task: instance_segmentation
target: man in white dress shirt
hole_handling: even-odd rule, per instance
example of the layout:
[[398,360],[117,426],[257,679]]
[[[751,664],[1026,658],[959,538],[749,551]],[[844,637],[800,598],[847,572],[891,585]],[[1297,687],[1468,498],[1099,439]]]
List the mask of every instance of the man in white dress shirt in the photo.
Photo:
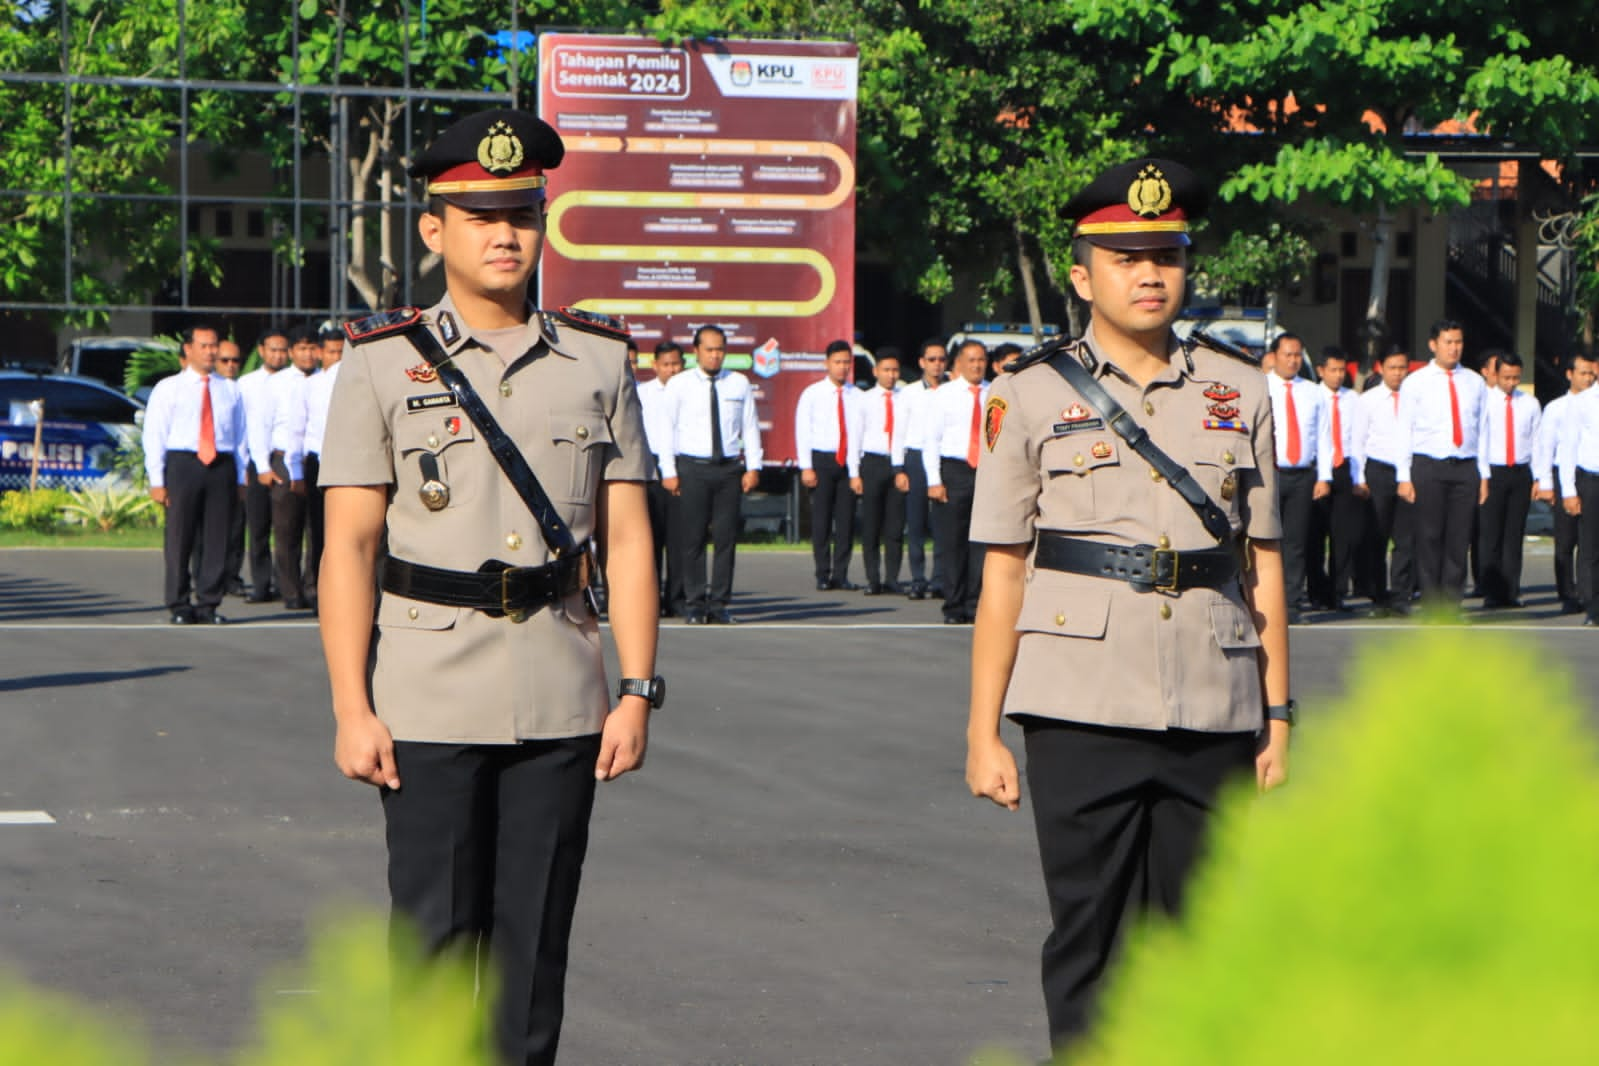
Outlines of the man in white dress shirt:
[[1349,363],[1342,349],[1328,345],[1316,359],[1316,368],[1326,399],[1332,471],[1329,494],[1313,502],[1307,579],[1311,601],[1321,608],[1342,612],[1347,610],[1344,600],[1353,580],[1356,549],[1362,535],[1363,501],[1361,458],[1355,442],[1363,433],[1359,420],[1364,416],[1355,391],[1347,386]]
[[901,390],[906,412],[905,467],[909,483],[906,499],[906,533],[911,584],[907,594],[913,600],[925,599],[930,591],[926,561],[926,541],[932,536],[934,548],[931,586],[941,586],[938,530],[930,520],[927,478],[924,465],[925,431],[925,414],[931,395],[944,381],[948,362],[947,353],[942,341],[930,338],[922,343],[918,364],[921,377]]
[[333,389],[346,340],[341,328],[330,324],[319,333],[321,372],[313,374],[306,383],[306,421],[304,437],[303,475],[306,489],[307,547],[303,576],[304,597],[313,604],[316,602],[319,570],[323,551],[325,516],[322,492],[319,487],[320,456]]
[[[243,501],[235,498],[230,513],[227,553],[224,569],[225,594],[244,596],[245,591],[242,579],[242,570],[245,548],[245,517]],[[219,341],[215,370],[218,374],[229,381],[238,382],[242,369],[243,357],[241,348],[234,340],[224,338]],[[245,465],[249,460],[247,452],[248,437],[246,432],[245,447],[240,453]]]
[[860,467],[862,424],[861,392],[850,382],[854,358],[849,341],[835,340],[826,347],[826,376],[803,390],[796,404],[794,423],[796,454],[802,484],[811,491],[811,538],[817,590],[853,590],[857,588],[848,578],[848,567],[853,548],[855,498],[862,490]]
[[1306,562],[1309,545],[1313,502],[1331,493],[1333,448],[1326,390],[1300,376],[1304,354],[1302,339],[1287,332],[1275,338],[1271,345],[1272,363],[1266,379],[1273,413],[1278,474],[1278,503],[1283,532],[1281,546],[1290,624],[1301,621],[1300,610],[1305,594]]
[[1578,519],[1567,513],[1560,500],[1568,494],[1557,485],[1555,464],[1559,439],[1573,399],[1594,384],[1599,368],[1599,361],[1580,354],[1566,360],[1564,369],[1569,388],[1567,393],[1551,401],[1542,414],[1533,462],[1534,475],[1537,480],[1537,498],[1551,504],[1553,514],[1554,578],[1562,613],[1580,613],[1588,597],[1586,570],[1577,557]]
[[887,345],[877,352],[874,370],[876,386],[861,396],[863,415],[860,467],[862,488],[861,505],[862,547],[866,596],[900,592],[899,575],[903,555],[906,495],[910,484],[905,468],[906,407],[903,389],[899,387],[900,355],[896,348]]
[[245,504],[251,589],[245,602],[260,604],[277,598],[271,551],[272,510],[270,487],[274,479],[269,463],[272,416],[272,394],[269,380],[289,363],[290,349],[287,331],[274,326],[267,329],[256,342],[260,365],[240,379],[239,387],[244,413],[248,455]]
[[[1397,474],[1399,439],[1399,390],[1409,370],[1409,355],[1402,352],[1390,352],[1378,365],[1381,380],[1359,395],[1362,432],[1357,447],[1363,484],[1357,482],[1357,489],[1364,489],[1369,509],[1365,520],[1362,550],[1375,616],[1384,618],[1393,613],[1408,613],[1415,586],[1412,525],[1413,505],[1399,497]],[[1393,557],[1389,562],[1390,543]]]
[[320,344],[315,330],[300,326],[291,332],[291,366],[271,380],[273,420],[270,435],[269,463],[274,475],[272,494],[274,558],[278,586],[288,610],[307,610],[313,607],[305,591],[303,558],[307,507],[304,465],[304,441],[307,416],[307,391],[310,377],[319,370]]
[[1457,609],[1464,598],[1468,551],[1477,507],[1487,498],[1487,483],[1478,470],[1483,405],[1488,391],[1480,375],[1460,365],[1464,350],[1463,328],[1452,320],[1439,320],[1430,328],[1428,346],[1434,360],[1407,377],[1401,389],[1399,470],[1400,496],[1415,503],[1414,528],[1418,584],[1424,598]]
[[[638,385],[637,391],[642,410],[647,442],[659,469],[671,441],[671,428],[667,420],[666,386],[685,367],[682,346],[667,338],[655,346],[652,364],[655,377]],[[683,588],[677,572],[677,562],[670,546],[670,532],[678,498],[668,493],[658,478],[648,483],[648,500],[657,571],[661,579],[660,601],[662,617],[680,617],[686,612]]]
[[[660,461],[662,486],[680,499],[671,538],[685,598],[685,624],[733,623],[730,607],[741,496],[758,486],[763,456],[754,392],[746,376],[725,370],[726,334],[716,326],[700,326],[694,336],[695,369],[677,375],[667,388],[665,425],[670,426],[670,443]],[[708,529],[715,555],[708,586],[705,538]]]
[[985,379],[988,362],[987,349],[978,341],[965,341],[956,352],[954,378],[927,397],[924,431],[924,464],[934,521],[940,530],[944,586],[943,617],[944,624],[972,624],[980,595],[984,546],[971,540],[970,531],[977,470],[983,436],[982,417],[988,389]]
[[1564,418],[1556,448],[1556,461],[1563,508],[1567,514],[1577,518],[1579,523],[1577,563],[1586,575],[1585,627],[1599,626],[1599,388],[1590,388],[1571,400]]
[[[227,620],[217,610],[224,593],[226,546],[231,509],[243,490],[244,421],[237,385],[213,372],[220,337],[214,327],[195,325],[183,333],[184,370],[157,383],[146,407],[143,429],[143,445],[151,498],[167,509],[164,548],[164,598],[172,624],[221,624]],[[190,568],[197,550],[202,564],[190,603]]]
[[1532,469],[1542,408],[1531,394],[1520,391],[1524,363],[1515,352],[1497,354],[1495,386],[1489,389],[1482,407],[1478,472],[1488,485],[1487,496],[1479,508],[1477,550],[1484,609],[1521,607],[1520,591],[1525,527],[1536,484]]

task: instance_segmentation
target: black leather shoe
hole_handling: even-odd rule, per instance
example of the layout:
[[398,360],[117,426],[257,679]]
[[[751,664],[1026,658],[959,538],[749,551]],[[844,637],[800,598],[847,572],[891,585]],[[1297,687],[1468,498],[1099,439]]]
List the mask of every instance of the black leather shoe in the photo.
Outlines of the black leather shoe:
[[713,624],[728,625],[732,625],[737,624],[736,620],[726,608],[711,611],[707,617],[707,621]]
[[1290,608],[1288,611],[1288,623],[1291,625],[1303,624],[1303,617],[1299,608]]
[[928,590],[926,583],[923,581],[913,581],[907,596],[909,600],[923,600],[927,598]]
[[177,625],[183,625],[192,624],[195,620],[193,610],[186,608],[173,611],[170,617],[170,624]]
[[312,610],[312,604],[306,599],[302,597],[300,598],[286,599],[284,602],[285,609],[292,610]]
[[829,589],[839,591],[857,591],[862,587],[852,582],[845,580],[835,580],[829,583]]
[[222,625],[227,624],[227,618],[223,615],[214,611],[196,611],[193,620],[196,625]]
[[683,618],[684,624],[689,625],[701,625],[707,623],[707,617],[703,612],[695,611],[689,611]]
[[943,616],[943,623],[947,625],[964,625],[972,623],[972,619],[959,612],[945,612]]
[[863,595],[870,596],[878,596],[884,594],[885,589],[882,583],[878,582],[869,582],[863,589]]
[[1583,605],[1580,601],[1572,600],[1566,600],[1561,603],[1560,611],[1561,615],[1582,613],[1584,609]]
[[831,582],[827,579],[818,579],[816,582],[816,591],[828,591],[832,586]]
[[1599,627],[1599,617],[1592,615],[1588,615],[1582,624],[1586,627]]
[[249,604],[264,604],[272,601],[273,597],[269,595],[265,594],[258,595],[253,592],[245,597],[245,602]]
[[231,596],[242,597],[246,595],[246,589],[241,579],[234,579],[228,583],[226,590],[226,594]]

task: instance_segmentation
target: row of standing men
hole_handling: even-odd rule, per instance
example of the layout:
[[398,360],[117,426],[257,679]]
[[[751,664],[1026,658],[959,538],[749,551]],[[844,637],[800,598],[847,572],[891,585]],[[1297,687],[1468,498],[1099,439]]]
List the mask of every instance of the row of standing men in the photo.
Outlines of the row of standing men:
[[1318,384],[1301,375],[1305,347],[1298,336],[1284,333],[1273,340],[1264,361],[1274,415],[1285,578],[1292,621],[1309,607],[1344,612],[1350,590],[1371,599],[1375,616],[1408,612],[1415,598],[1458,609],[1471,572],[1486,609],[1522,607],[1523,542],[1532,501],[1550,502],[1554,515],[1554,581],[1563,612],[1594,615],[1592,561],[1599,557],[1599,528],[1589,533],[1594,546],[1581,553],[1577,500],[1585,471],[1599,471],[1599,421],[1585,453],[1580,448],[1583,419],[1568,416],[1593,405],[1575,402],[1593,384],[1597,363],[1580,355],[1565,362],[1569,391],[1544,409],[1521,386],[1524,362],[1511,352],[1486,353],[1481,374],[1461,366],[1465,331],[1454,321],[1440,320],[1429,330],[1430,361],[1412,372],[1408,355],[1395,351],[1384,358],[1359,392],[1347,384],[1350,366],[1342,350],[1327,347],[1314,360]]
[[[281,598],[289,610],[314,610],[323,525],[322,496],[316,490],[320,451],[344,337],[336,328],[267,328],[256,343],[260,367],[240,377],[244,358],[239,346],[208,325],[195,325],[182,334],[181,371],[157,383],[148,402],[143,430],[144,459],[152,497],[166,508],[164,599],[172,624],[227,622],[219,607],[225,594],[241,595],[252,604]],[[247,590],[242,578],[247,553],[251,582]]]
[[[855,360],[849,342],[831,342],[825,354],[826,376],[801,392],[794,416],[795,451],[802,484],[810,493],[814,573],[817,591],[860,591],[869,596],[902,593],[913,599],[941,598],[945,623],[971,623],[980,591],[981,549],[968,536],[990,369],[988,349],[974,340],[956,350],[953,377],[945,382],[949,360],[944,344],[932,339],[920,346],[917,381],[902,386],[902,357],[888,346],[876,354],[873,387],[863,390],[850,381]],[[753,392],[747,378],[724,368],[726,335],[711,325],[697,331],[691,344],[696,366],[685,372],[685,353],[677,343],[663,340],[653,351],[654,378],[638,388],[649,442],[661,475],[651,487],[651,506],[662,585],[662,612],[691,624],[734,622],[730,607],[741,496],[757,486],[763,454]],[[850,581],[858,500],[865,585]],[[935,547],[930,568],[925,547],[930,534]],[[908,561],[910,581],[901,585],[902,564]],[[707,538],[715,551],[707,574]]]

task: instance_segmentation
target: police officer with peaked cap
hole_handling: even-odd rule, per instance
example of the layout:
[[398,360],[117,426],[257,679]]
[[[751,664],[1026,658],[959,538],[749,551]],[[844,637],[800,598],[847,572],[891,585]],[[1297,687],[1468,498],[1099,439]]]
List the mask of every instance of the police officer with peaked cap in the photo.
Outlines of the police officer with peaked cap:
[[[501,109],[463,119],[443,133],[413,166],[430,199],[418,225],[423,242],[443,258],[447,295],[430,309],[389,312],[347,326],[351,342],[332,399],[320,462],[326,505],[321,622],[337,728],[335,760],[347,777],[379,786],[387,829],[390,893],[396,921],[413,926],[430,954],[482,945],[497,970],[493,1033],[504,1062],[555,1062],[570,932],[596,782],[611,780],[643,764],[649,714],[665,694],[655,668],[657,592],[644,487],[654,472],[622,335],[577,313],[535,312],[526,299],[545,233],[544,171],[559,163],[564,148],[555,130],[529,114]],[[606,557],[611,626],[623,679],[608,691],[597,620],[585,592],[592,568],[581,546],[593,535]],[[489,448],[492,440],[521,455],[530,478],[507,456],[515,481]],[[374,574],[384,590],[374,604]]]
[[[1258,367],[1203,342],[1185,345],[1170,330],[1184,299],[1191,222],[1205,209],[1205,192],[1189,169],[1164,159],[1141,159],[1109,169],[1068,203],[1062,213],[1075,221],[1073,286],[1092,306],[1091,325],[1080,340],[1043,346],[1009,364],[986,400],[971,538],[988,545],[974,639],[966,779],[972,791],[1014,811],[1020,805],[1017,764],[998,733],[1002,715],[1023,729],[1036,829],[1054,926],[1042,950],[1042,978],[1053,1044],[1062,1048],[1086,1032],[1104,970],[1129,919],[1144,905],[1175,912],[1218,788],[1251,765],[1263,790],[1285,779],[1291,709],[1270,405]],[[1154,447],[1124,438],[1110,421],[1119,408],[1130,414]]]

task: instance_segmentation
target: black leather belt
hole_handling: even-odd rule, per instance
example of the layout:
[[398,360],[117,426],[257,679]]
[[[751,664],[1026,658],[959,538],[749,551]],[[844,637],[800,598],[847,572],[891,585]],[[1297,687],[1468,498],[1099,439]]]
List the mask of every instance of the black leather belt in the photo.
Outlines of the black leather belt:
[[486,561],[477,572],[454,571],[408,562],[391,556],[385,562],[382,574],[382,587],[386,592],[429,603],[480,610],[493,617],[505,615],[526,615],[586,588],[589,583],[588,553],[577,553],[538,567],[514,567],[498,560]]
[[1192,550],[1164,549],[1149,545],[1123,546],[1076,538],[1048,531],[1039,531],[1034,558],[1035,567],[1062,572],[1124,580],[1137,590],[1178,592],[1191,588],[1222,588],[1238,578],[1238,560],[1234,551],[1226,546]]

